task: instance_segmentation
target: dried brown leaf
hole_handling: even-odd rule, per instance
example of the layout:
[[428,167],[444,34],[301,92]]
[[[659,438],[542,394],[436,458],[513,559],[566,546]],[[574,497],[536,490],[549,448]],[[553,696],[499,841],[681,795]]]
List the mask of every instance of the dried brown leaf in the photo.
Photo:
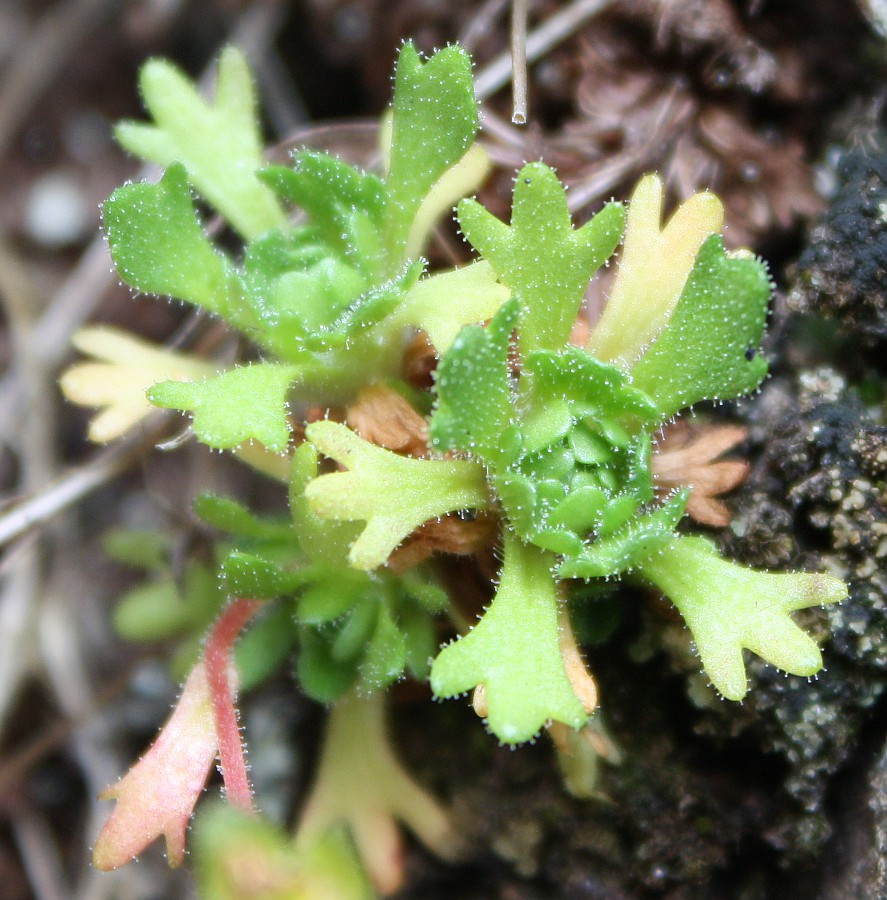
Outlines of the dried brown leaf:
[[347,410],[345,423],[365,440],[400,454],[420,457],[427,453],[428,425],[424,417],[417,413],[403,396],[388,386],[375,384],[363,388],[354,402]]
[[718,457],[734,448],[746,438],[748,430],[740,426],[711,426],[694,433],[684,422],[678,422],[666,430],[653,455],[652,467],[657,494],[664,495],[678,488],[691,486],[691,493],[686,506],[687,514],[699,522],[721,528],[729,524],[731,516],[728,508],[717,497],[734,489],[745,481],[750,467],[747,462],[740,460],[719,461]]
[[433,374],[438,362],[436,352],[427,334],[423,331],[419,331],[406,347],[402,364],[402,372],[404,379],[413,387],[420,390],[430,388],[433,384]]
[[462,519],[456,513],[423,524],[392,553],[388,562],[389,568],[396,572],[401,572],[424,561],[436,553],[443,553],[461,556],[469,556],[491,546],[495,540],[497,531],[495,519],[481,514],[473,520]]

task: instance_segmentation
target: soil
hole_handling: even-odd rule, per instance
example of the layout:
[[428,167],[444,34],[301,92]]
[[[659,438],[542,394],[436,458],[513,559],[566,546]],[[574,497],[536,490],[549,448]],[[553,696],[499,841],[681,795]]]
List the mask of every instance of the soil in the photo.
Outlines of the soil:
[[[559,898],[887,898],[887,429],[884,419],[887,323],[887,133],[883,114],[887,50],[874,0],[610,0],[530,66],[529,126],[513,127],[507,86],[483,97],[484,138],[498,167],[482,195],[487,205],[506,216],[514,167],[540,157],[557,166],[580,222],[612,196],[623,197],[646,170],[664,173],[672,203],[708,186],[725,199],[728,244],[748,247],[768,259],[776,290],[766,349],[772,374],[758,395],[740,403],[695,411],[699,422],[744,422],[750,477],[729,498],[731,526],[706,530],[734,559],[772,569],[826,569],[848,580],[851,596],[842,606],[808,613],[805,623],[822,640],[826,666],[816,680],[789,678],[755,661],[748,666],[753,689],[742,705],[712,699],[684,631],[655,596],[630,588],[608,599],[612,627],[584,647],[600,685],[609,747],[591,799],[570,796],[548,740],[514,750],[497,746],[465,703],[430,704],[422,691],[398,691],[394,708],[395,743],[413,773],[448,802],[469,850],[460,864],[444,864],[411,842],[401,900]],[[184,561],[201,543],[188,508],[195,493],[214,487],[273,510],[283,500],[227,460],[189,445],[173,454],[155,451],[158,434],[139,435],[119,450],[96,450],[84,440],[86,415],[63,402],[55,384],[73,331],[85,320],[117,323],[156,341],[171,340],[187,316],[179,306],[131,295],[113,276],[100,233],[99,205],[115,186],[141,172],[113,143],[110,126],[121,117],[140,117],[137,69],[148,55],[165,55],[200,77],[227,41],[245,46],[258,74],[270,147],[309,142],[353,156],[372,154],[374,130],[365,123],[385,108],[396,47],[409,36],[425,51],[462,38],[474,52],[480,78],[508,47],[507,2],[470,0],[136,0],[7,0],[0,13],[0,553],[0,898],[180,898],[194,895],[189,872],[168,870],[157,847],[136,864],[107,876],[89,868],[89,849],[108,807],[95,799],[148,744],[178,690],[164,645],[126,645],[112,631],[109,612],[135,576],[102,553],[102,535],[120,525],[162,528]],[[243,715],[259,802],[279,821],[291,821],[310,772],[323,716],[282,677],[247,698]],[[553,16],[590,3],[531,1],[530,31]],[[45,500],[36,526],[5,533],[26,500]],[[441,260],[466,254],[453,234],[440,234],[436,250]],[[96,476],[88,487],[59,498],[52,485],[76,485],[83,472]],[[590,315],[603,300],[589,294]]]

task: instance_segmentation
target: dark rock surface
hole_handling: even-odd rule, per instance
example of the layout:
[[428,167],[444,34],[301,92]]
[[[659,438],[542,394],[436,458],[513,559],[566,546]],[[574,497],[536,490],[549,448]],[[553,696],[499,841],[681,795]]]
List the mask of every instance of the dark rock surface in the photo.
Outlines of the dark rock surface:
[[831,317],[847,330],[870,341],[883,341],[887,336],[887,135],[875,126],[863,125],[854,136],[850,146],[835,150],[824,172],[831,194],[828,210],[814,230],[797,266],[798,280],[788,300],[794,309]]

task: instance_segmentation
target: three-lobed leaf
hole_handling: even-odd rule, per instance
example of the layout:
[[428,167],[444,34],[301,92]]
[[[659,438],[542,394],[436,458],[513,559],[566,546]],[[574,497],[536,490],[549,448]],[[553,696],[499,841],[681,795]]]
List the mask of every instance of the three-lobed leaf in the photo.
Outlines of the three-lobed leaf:
[[288,391],[299,375],[298,367],[270,364],[240,366],[204,382],[164,382],[153,387],[147,394],[151,402],[160,407],[190,411],[193,416],[193,430],[202,443],[217,449],[231,449],[254,439],[271,451],[281,452],[286,449],[292,433],[288,416]]
[[612,254],[622,233],[625,213],[621,204],[611,203],[578,230],[573,229],[564,188],[554,171],[542,162],[529,163],[518,173],[515,185],[511,224],[502,223],[475,200],[464,199],[458,206],[458,220],[465,237],[482,256],[490,262],[500,279],[521,300],[520,346],[524,354],[537,350],[558,350],[567,342],[586,288],[593,274]]
[[500,584],[492,604],[471,631],[443,649],[431,667],[431,687],[436,696],[444,698],[456,696],[480,685],[484,688],[490,730],[505,743],[518,743],[531,739],[549,721],[558,721],[576,729],[587,720],[587,713],[572,687],[561,656],[558,617],[559,594],[550,572],[551,556],[506,533],[504,540],[504,558]]
[[145,64],[140,74],[140,85],[144,103],[156,124],[125,121],[117,125],[116,136],[123,147],[140,157],[165,167],[177,161],[187,170],[188,179],[246,240],[250,240],[270,229],[284,225],[285,216],[272,191],[258,179],[256,173],[262,165],[262,141],[258,126],[255,90],[247,62],[239,50],[229,45],[219,57],[215,103],[205,101],[189,78],[167,60],[154,59]]
[[321,517],[336,520],[365,520],[366,527],[350,549],[349,560],[355,567],[368,570],[383,564],[394,549],[422,523],[458,510],[484,508],[488,502],[486,482],[482,466],[467,460],[428,460],[403,457],[365,441],[344,425],[330,421],[318,421],[306,427],[306,437],[320,452],[342,464],[348,471],[323,475],[306,486],[305,495],[313,511]]
[[771,573],[752,570],[723,559],[712,544],[700,537],[676,537],[637,561],[637,573],[660,588],[679,610],[693,635],[702,663],[715,688],[726,698],[739,701],[747,694],[748,687],[742,651],[747,648],[777,667],[791,674],[810,677],[822,668],[822,656],[817,644],[789,616],[793,611],[842,601],[847,595],[847,588],[840,580],[830,575],[815,573]]

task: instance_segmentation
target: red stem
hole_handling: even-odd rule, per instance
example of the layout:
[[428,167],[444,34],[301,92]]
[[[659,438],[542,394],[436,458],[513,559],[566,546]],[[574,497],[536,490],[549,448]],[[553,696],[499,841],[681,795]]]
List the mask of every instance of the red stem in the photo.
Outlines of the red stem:
[[233,805],[249,812],[253,812],[252,792],[248,777],[243,745],[238,723],[234,694],[229,676],[230,658],[233,646],[243,628],[253,615],[264,605],[262,601],[239,598],[228,606],[217,621],[207,641],[204,656],[215,727],[219,743],[220,767],[225,786],[227,798]]

